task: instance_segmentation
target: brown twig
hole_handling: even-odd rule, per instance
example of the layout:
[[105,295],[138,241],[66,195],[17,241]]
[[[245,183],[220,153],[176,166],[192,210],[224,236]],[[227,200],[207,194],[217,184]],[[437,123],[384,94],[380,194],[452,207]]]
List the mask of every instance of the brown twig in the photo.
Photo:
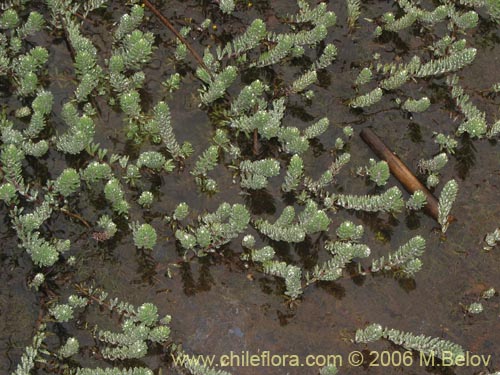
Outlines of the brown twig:
[[59,211],[60,211],[66,215],[76,219],[82,223],[89,229],[91,228],[90,224],[82,217],[79,215],[71,212],[64,208],[60,208]]
[[149,8],[155,15],[189,50],[193,56],[202,67],[212,76],[211,72],[205,64],[200,56],[189,43],[174,27],[168,20],[167,18],[163,16],[161,12],[152,4],[147,0],[143,0],[143,4]]
[[[409,169],[383,142],[372,130],[365,128],[360,133],[361,138],[367,143],[377,156],[388,163],[391,172],[401,183],[407,191],[411,194],[418,190],[422,191],[426,195],[427,203],[424,208],[425,212],[438,221],[439,210],[438,207],[438,200],[433,195],[417,178]],[[450,221],[454,220],[450,215],[449,220]]]

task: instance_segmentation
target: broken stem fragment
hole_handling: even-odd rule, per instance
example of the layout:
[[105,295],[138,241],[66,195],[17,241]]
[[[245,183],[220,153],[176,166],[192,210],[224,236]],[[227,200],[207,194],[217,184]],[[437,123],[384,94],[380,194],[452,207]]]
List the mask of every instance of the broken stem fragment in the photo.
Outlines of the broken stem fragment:
[[[438,204],[438,200],[433,195],[418,179],[409,169],[402,160],[394,154],[371,129],[365,128],[360,133],[361,138],[367,143],[377,156],[388,163],[391,172],[401,183],[407,191],[411,194],[418,190],[422,191],[426,197],[427,203],[424,208],[425,212],[435,219],[437,220],[439,215]],[[452,221],[451,216],[448,221]]]

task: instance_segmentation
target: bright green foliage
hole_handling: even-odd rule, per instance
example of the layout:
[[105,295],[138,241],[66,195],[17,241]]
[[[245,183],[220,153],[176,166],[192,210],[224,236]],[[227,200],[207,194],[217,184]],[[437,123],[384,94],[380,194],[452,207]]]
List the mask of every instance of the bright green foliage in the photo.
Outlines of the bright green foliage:
[[458,28],[463,29],[469,29],[474,28],[478,25],[479,18],[478,14],[474,11],[469,11],[461,14],[457,13],[453,14],[452,19],[452,20]]
[[73,337],[70,337],[63,346],[59,349],[58,354],[61,358],[68,358],[78,353],[79,349],[79,343],[77,339]]
[[107,180],[112,176],[112,172],[111,167],[107,164],[93,161],[85,168],[81,174],[83,179],[91,186],[100,180]]
[[486,247],[485,245],[484,250],[488,251],[495,247],[498,242],[500,242],[500,228],[496,228],[493,232],[487,234],[485,237],[484,241],[486,242]]
[[[170,334],[170,329],[168,326],[171,317],[167,316],[160,320],[158,315],[156,306],[150,303],[145,303],[136,309],[134,306],[127,302],[121,301],[116,298],[107,300],[107,293],[91,288],[88,291],[88,296],[93,298],[85,298],[90,302],[87,304],[95,303],[100,305],[103,309],[116,312],[123,319],[120,319],[120,331],[116,332],[109,330],[103,330],[96,326],[94,332],[94,337],[99,343],[100,353],[104,358],[108,360],[141,358],[147,354],[149,341],[161,344],[165,343]],[[76,373],[87,374],[116,374],[116,371],[112,370],[80,369]],[[120,371],[119,374],[152,374],[149,370],[143,369],[141,371],[138,370]]]
[[458,183],[454,180],[450,180],[444,186],[439,197],[438,210],[438,221],[442,228],[442,232],[445,233],[448,227],[449,223],[449,216],[452,207],[457,195],[458,191]]
[[33,337],[31,346],[26,347],[25,351],[22,356],[19,363],[16,368],[12,375],[29,375],[35,367],[35,361],[36,361],[43,342],[47,335],[45,331],[45,324],[41,324]]
[[189,206],[184,202],[182,202],[178,204],[174,212],[173,218],[176,220],[183,220],[188,216],[189,212]]
[[231,42],[227,43],[223,49],[217,48],[217,56],[218,60],[222,60],[225,55],[231,56],[232,55],[240,55],[251,49],[255,48],[259,46],[261,41],[266,35],[266,27],[265,22],[258,18],[256,18],[247,29],[244,34],[238,36]]
[[44,267],[52,266],[59,258],[59,253],[58,249],[54,245],[39,237],[39,232],[35,232],[30,234],[27,240],[23,244],[31,258],[34,264]]
[[389,31],[396,32],[400,31],[413,25],[418,18],[418,12],[409,12],[397,19],[395,18],[394,14],[389,12],[384,14],[383,17],[385,24],[384,28]]
[[[233,127],[248,134],[257,128],[259,134],[265,139],[270,139],[277,136],[281,137],[280,141],[281,143],[285,142],[284,135],[280,133],[281,129],[280,127],[285,109],[285,102],[283,97],[272,102],[273,108],[269,110],[259,110],[250,116],[244,115],[234,119],[231,125]],[[300,133],[297,128],[297,134],[301,134]]]
[[171,93],[179,89],[180,87],[181,81],[181,77],[179,73],[175,73],[171,75],[163,82],[162,81],[162,85],[166,87],[167,90]]
[[439,177],[437,174],[431,174],[427,177],[426,182],[426,186],[430,189],[436,187],[439,183],[440,182]]
[[409,77],[409,73],[406,69],[402,69],[397,71],[392,74],[386,79],[380,82],[380,87],[385,90],[395,90],[400,87],[409,80],[410,76]]
[[280,165],[276,160],[272,159],[264,159],[253,162],[246,160],[240,163],[240,168],[242,175],[240,184],[242,188],[253,189],[261,189],[266,187],[268,182],[268,178],[278,175],[280,170]]
[[364,232],[363,226],[361,225],[356,226],[353,222],[349,221],[345,221],[340,224],[341,225],[337,228],[336,233],[339,239],[345,241],[349,240],[351,241],[355,241],[359,240],[363,236]]
[[27,36],[32,35],[40,31],[43,27],[45,23],[43,16],[39,13],[33,10],[29,15],[26,21],[21,27],[17,29],[18,34],[20,38],[24,38]]
[[242,240],[242,246],[248,248],[252,250],[255,245],[255,237],[252,235],[245,235]]
[[284,262],[274,261],[268,261],[263,264],[264,268],[264,272],[271,275],[280,277],[285,279],[286,289],[285,294],[289,296],[293,299],[298,298],[302,293],[302,286],[301,282],[302,274],[301,270],[298,266],[290,265]]
[[45,221],[49,219],[53,211],[54,196],[46,195],[45,200],[30,213],[22,214],[23,210],[16,207],[10,212],[13,219],[13,226],[16,231],[22,247],[26,249],[32,260],[38,266],[52,266],[58,259],[60,253],[67,251],[70,247],[70,241],[53,238],[50,243],[41,236],[39,229]]
[[433,158],[428,160],[420,160],[418,164],[419,170],[423,173],[436,174],[447,164],[448,160],[447,154],[445,153],[440,153]]
[[430,61],[420,67],[418,71],[415,75],[417,77],[425,77],[429,76],[438,75],[459,70],[468,65],[473,61],[476,55],[477,50],[474,48],[468,48],[454,53],[454,54]]
[[313,70],[305,73],[299,77],[292,83],[291,92],[294,93],[299,93],[305,90],[311,85],[317,82],[317,74],[315,70]]
[[177,61],[181,61],[186,59],[188,50],[187,46],[178,40],[177,43],[176,49],[174,53],[174,55]]
[[279,129],[278,138],[283,147],[283,151],[290,153],[294,153],[299,154],[303,153],[307,151],[309,147],[309,143],[307,137],[301,134],[298,128],[294,127],[285,127]]
[[451,94],[457,106],[467,119],[459,127],[457,133],[461,134],[465,132],[469,133],[473,137],[480,137],[484,136],[487,130],[486,114],[478,109],[474,104],[469,101],[470,97],[458,83],[458,77],[455,75],[447,78],[448,85],[451,86]]
[[382,326],[378,324],[372,324],[362,329],[358,329],[356,332],[355,338],[355,342],[360,343],[367,343],[376,341],[382,338],[383,334],[384,331]]
[[436,137],[434,141],[439,145],[439,150],[441,151],[445,151],[450,154],[454,154],[455,152],[455,148],[457,147],[458,143],[452,136],[439,133],[440,134],[436,134]]
[[477,302],[473,302],[475,303],[471,303],[466,309],[469,314],[478,314],[482,312],[483,312],[484,308],[482,304],[483,303]]
[[32,105],[33,113],[30,120],[29,127],[24,131],[24,135],[30,138],[34,138],[38,136],[41,131],[45,128],[45,116],[51,113],[53,102],[53,94],[48,91],[40,90],[37,94],[36,98],[33,100]]
[[262,94],[270,88],[259,80],[255,80],[249,85],[244,87],[236,99],[232,101],[231,106],[231,111],[236,115],[241,115],[245,112],[254,108],[257,106],[260,108],[266,105],[265,101],[260,98]]
[[345,267],[349,263],[355,258],[364,258],[369,256],[371,252],[369,248],[366,245],[349,242],[329,242],[324,245],[333,255],[331,259],[321,264],[315,266],[312,273],[312,279],[307,275],[308,284],[318,280],[329,281],[333,281],[338,279],[342,276],[342,272]]
[[272,225],[268,220],[260,219],[256,220],[255,225],[258,230],[263,234],[276,241],[301,242],[305,239],[305,235],[327,230],[331,220],[327,216],[324,211],[318,209],[316,203],[309,200],[304,210],[298,217],[298,223],[295,219],[295,211],[293,206],[287,206],[277,220]]
[[85,114],[80,117],[74,105],[70,103],[66,103],[63,107],[62,116],[65,122],[69,127],[67,132],[58,137],[57,142],[57,149],[68,154],[76,155],[88,147],[93,140],[95,126],[93,120]]
[[105,197],[111,204],[114,211],[121,215],[128,215],[129,205],[125,198],[121,183],[116,178],[112,178],[105,184],[104,191]]
[[359,96],[355,98],[351,101],[350,106],[354,108],[363,108],[368,107],[375,104],[381,100],[382,98],[383,93],[381,88],[377,88],[366,94]]
[[5,10],[3,13],[0,17],[0,28],[7,29],[12,29],[16,27],[19,22],[19,18],[17,12],[13,9],[12,8]]
[[302,30],[292,35],[295,46],[311,45],[315,45],[319,43],[325,39],[327,35],[327,27],[322,24],[318,24],[313,28],[309,30]]
[[3,200],[7,205],[15,201],[16,195],[16,189],[15,187],[12,183],[8,182],[3,184],[0,187],[0,200]]
[[99,240],[106,240],[111,238],[115,235],[117,231],[117,227],[116,225],[108,215],[102,215],[99,219],[97,223],[98,227],[101,231],[100,233]]
[[196,246],[200,247],[200,254],[204,254],[211,249],[216,249],[235,238],[246,229],[250,220],[250,215],[246,207],[240,204],[229,205],[228,203],[222,203],[215,212],[206,214],[200,217],[199,222],[199,226],[190,229],[191,233],[181,229],[177,230],[175,236],[186,250],[192,249]]
[[306,234],[312,234],[318,232],[325,231],[329,228],[330,220],[324,211],[318,209],[317,205],[313,200],[309,200],[306,205],[305,209],[300,213],[298,218],[301,227],[302,227]]
[[130,33],[140,25],[143,19],[144,15],[144,9],[140,5],[136,4],[131,8],[130,14],[124,14],[121,18],[118,26],[114,33],[115,40],[121,40],[126,35]]
[[155,229],[151,225],[146,223],[139,225],[139,222],[132,225],[134,243],[137,248],[142,249],[152,250],[156,243],[157,239],[157,235]]
[[27,53],[18,57],[13,60],[13,65],[14,80],[16,83],[18,96],[27,96],[32,94],[36,91],[39,82],[38,80],[37,73],[48,60],[48,51],[44,48],[39,46],[32,49]]
[[214,169],[217,164],[218,157],[219,151],[218,146],[212,145],[200,156],[196,162],[195,166],[191,172],[192,175],[199,175],[206,176],[208,172]]
[[[284,280],[288,297],[299,298],[304,287],[320,280],[339,280],[347,266],[369,256],[371,250],[360,242],[364,228],[338,216],[335,233],[329,231],[330,215],[343,208],[371,212],[398,212],[405,206],[400,190],[394,187],[379,195],[358,196],[335,193],[350,191],[344,180],[334,186],[336,177],[349,160],[353,128],[342,124],[356,124],[358,119],[336,119],[336,129],[330,128],[327,117],[313,123],[309,120],[323,110],[310,86],[320,78],[321,91],[327,88],[330,72],[322,71],[334,61],[338,52],[327,29],[336,23],[336,15],[326,9],[336,4],[298,0],[298,14],[253,21],[244,33],[221,45],[209,18],[199,27],[191,22],[179,30],[183,36],[207,46],[202,60],[207,68],[197,67],[197,76],[206,84],[199,94],[211,121],[203,138],[211,143],[195,162],[183,161],[193,150],[189,143],[178,144],[171,121],[170,109],[165,98],[149,97],[150,89],[158,84],[145,66],[151,60],[156,38],[142,24],[146,10],[135,0],[124,5],[130,14],[114,16],[116,23],[109,31],[111,50],[104,51],[101,38],[87,37],[98,17],[89,21],[88,12],[106,4],[106,0],[46,0],[43,12],[29,12],[27,0],[3,1],[0,19],[0,74],[3,86],[16,97],[5,97],[9,105],[0,119],[0,199],[5,203],[20,246],[26,250],[36,268],[27,279],[31,288],[49,285],[62,264],[53,267],[71,242],[54,237],[48,221],[60,212],[71,215],[67,197],[82,191],[82,199],[101,200],[101,187],[109,207],[96,207],[127,215],[129,208],[125,195],[137,199],[129,232],[120,233],[119,243],[132,239],[139,249],[153,249],[159,237],[151,224],[139,224],[158,216],[156,210],[143,210],[153,204],[153,194],[147,190],[164,191],[175,176],[151,176],[151,171],[178,169],[180,176],[196,181],[202,191],[216,192],[219,180],[225,189],[229,180],[245,189],[261,189],[286,166],[281,187],[283,202],[275,199],[276,207],[286,206],[276,219],[269,219],[275,207],[267,207],[263,217],[253,204],[266,192],[240,192],[245,205],[222,203],[215,212],[200,213],[183,202],[170,202],[175,211],[170,216],[166,236],[174,232],[180,246],[202,257],[243,236],[244,261]],[[477,51],[469,46],[470,34],[459,40],[461,30],[478,26],[478,13],[499,20],[500,8],[495,0],[467,0],[418,3],[413,0],[398,0],[393,14],[387,13],[381,19],[367,11],[377,36],[384,36],[368,46],[379,49],[391,33],[416,26],[399,36],[412,47],[433,60],[423,64],[418,56],[400,56],[385,65],[375,52],[372,66],[366,57],[355,83],[356,96],[349,105],[354,108],[366,108],[380,101],[384,92],[413,81],[410,92],[420,92],[417,79],[444,75],[470,65]],[[89,292],[93,298],[70,297],[66,304],[52,306],[51,313],[56,321],[74,323],[76,309],[96,303],[119,319],[119,331],[93,329],[98,361],[128,360],[127,366],[141,366],[151,343],[170,349],[168,319],[159,322],[158,307],[146,302],[138,308],[115,299],[104,302],[104,293]],[[28,375],[39,361],[42,370],[89,375],[153,375],[146,368],[77,368],[78,341],[74,338],[42,347],[43,334],[39,332],[21,360],[15,375]],[[161,44],[160,64],[170,67],[164,86],[156,95],[165,95],[178,105],[177,94],[189,101],[190,73],[193,61],[185,44],[176,39],[172,44]],[[494,137],[500,133],[500,120],[488,126],[486,117],[495,118],[479,110],[454,78],[447,77],[451,96],[464,118],[457,135],[467,133],[473,137]],[[391,270],[411,278],[420,268],[425,242],[419,235],[394,252],[373,261],[369,272]],[[386,337],[409,349],[449,348],[442,341],[386,330],[377,324],[359,334],[368,340]],[[62,74],[49,66],[50,78],[41,74],[54,49],[35,46],[49,37],[65,37],[74,66]],[[306,241],[306,236],[315,234],[310,243],[324,244],[330,258],[306,266],[312,271],[303,278],[301,267],[293,263],[295,243]],[[116,236],[118,227],[103,210],[74,222],[75,226],[92,221],[93,229],[85,232],[98,242]],[[444,232],[457,188],[453,180],[444,187],[439,204],[439,220]],[[110,153],[93,141],[96,124],[107,126],[117,115],[125,118],[127,136],[135,142],[123,143],[122,134],[106,127],[98,131]],[[444,153],[421,163],[430,185],[435,186],[448,157]],[[389,179],[388,164],[371,160],[364,172],[380,187]],[[353,33],[362,8],[360,0],[346,0],[348,24]],[[417,100],[408,98],[400,108],[413,114],[428,109],[431,100],[425,97]],[[458,144],[452,136],[436,135],[441,151],[452,153]],[[425,194],[418,190],[408,199],[407,208],[417,210],[426,204]],[[410,39],[442,21],[438,28],[441,39],[422,36],[415,45]],[[55,158],[55,170],[64,170],[54,181],[46,180],[43,168]],[[195,374],[226,374],[190,363],[183,367]],[[59,90],[50,79],[55,78],[58,85],[76,88],[71,98],[61,98]],[[223,13],[230,14],[235,8],[234,0],[216,1]],[[498,229],[485,238],[489,248],[496,245],[500,238]],[[53,18],[49,30],[38,36],[46,16]],[[325,171],[316,169],[331,153],[333,161]],[[322,135],[330,140],[328,151],[314,138]],[[278,254],[265,241],[281,241]],[[58,90],[57,105],[53,106],[54,95],[42,87]],[[314,163],[314,180],[303,172]],[[180,93],[181,74],[186,75],[187,84]],[[321,369],[322,374],[337,373],[333,367]],[[66,265],[73,267],[78,254],[72,255]],[[35,157],[43,169],[33,171]],[[394,52],[381,48],[384,59]],[[442,96],[432,93],[437,107]],[[268,192],[275,194],[278,187],[274,182]],[[229,90],[235,81],[242,91]],[[217,181],[208,177],[216,167]],[[275,72],[266,66],[280,63]],[[85,151],[84,159],[71,157]],[[372,87],[359,89],[374,79]],[[324,241],[327,236],[336,236],[335,241]],[[230,25],[222,33],[237,30]],[[430,89],[438,81],[423,84]],[[312,112],[300,110],[304,103]],[[130,185],[123,189],[121,177]],[[49,160],[41,159],[50,149]],[[127,218],[119,218],[121,229]],[[266,22],[274,31],[267,32]]]
[[408,350],[415,350],[427,355],[432,355],[442,359],[445,355],[447,359],[452,355],[452,360],[458,357],[464,357],[464,350],[461,346],[446,340],[439,338],[433,338],[422,335],[417,336],[408,332],[402,332],[394,329],[384,328],[378,324],[374,324],[367,326],[364,330],[360,329],[356,331],[356,336],[355,341],[358,343],[367,343],[379,340],[380,338],[384,338]]
[[326,187],[333,182],[334,178],[341,170],[350,160],[350,153],[343,153],[336,158],[329,167],[320,177],[317,181],[313,181],[310,177],[304,177],[304,183],[305,187],[312,193],[317,195]]
[[337,51],[336,47],[332,44],[327,44],[324,49],[322,54],[318,60],[313,64],[312,69],[313,70],[318,70],[323,69],[327,67],[332,64],[332,63],[335,59],[337,55]]
[[34,288],[37,292],[38,291],[40,287],[45,281],[45,275],[42,273],[40,272],[36,274],[28,285],[30,288]]
[[422,256],[424,252],[426,243],[424,239],[420,236],[416,236],[407,243],[403,245],[395,252],[387,256],[387,258],[383,256],[377,260],[373,260],[371,270],[373,272],[377,272],[381,270],[397,270],[402,272],[405,277],[413,277],[416,272],[421,268],[421,262],[417,259]]
[[303,165],[303,161],[301,157],[297,155],[293,155],[288,166],[284,181],[282,185],[282,190],[285,192],[291,192],[297,188],[303,176],[303,171],[304,167]]
[[326,27],[331,27],[335,25],[336,21],[336,17],[335,13],[328,11],[325,3],[319,3],[315,8],[311,8],[308,2],[304,0],[298,0],[297,4],[299,8],[299,12],[296,14],[289,17],[295,22],[300,23],[310,23],[314,25],[323,25]]
[[138,203],[143,207],[147,208],[151,207],[154,198],[152,193],[148,191],[143,191],[145,192],[142,192],[138,200]]
[[[183,248],[187,250],[193,249],[197,244],[197,238],[193,235],[183,230],[180,229],[175,232],[175,236],[177,240],[178,240]],[[209,244],[210,242],[210,237],[208,242]],[[203,241],[203,244],[205,244],[205,241]]]
[[481,298],[487,300],[495,296],[496,292],[495,288],[491,287],[490,287],[481,294]]
[[367,172],[371,180],[376,183],[377,186],[384,186],[387,182],[390,176],[389,166],[388,166],[387,162],[383,161],[377,162],[373,159],[369,159],[369,167],[367,168]]
[[201,94],[201,100],[203,104],[208,105],[220,98],[224,96],[225,92],[233,82],[236,79],[238,71],[236,67],[231,65],[226,67],[223,71],[216,75],[213,79],[208,82],[208,86]]
[[123,37],[123,49],[121,54],[124,60],[126,66],[132,69],[140,69],[142,65],[147,63],[150,61],[153,49],[154,35],[149,32],[144,33],[139,30],[135,30]]
[[257,63],[256,62],[256,66],[261,67],[272,65],[280,61],[289,55],[294,45],[294,40],[292,36],[285,34],[282,35],[280,35],[275,46],[269,50],[261,54]]
[[252,261],[257,262],[263,263],[272,260],[272,259],[275,255],[275,251],[274,250],[271,246],[266,246],[260,249],[253,249],[251,252],[251,257]]
[[328,118],[324,117],[304,130],[304,135],[307,139],[311,139],[319,136],[325,132],[328,128],[329,124],[329,122]]
[[500,23],[500,5],[497,1],[493,0],[485,0],[487,11],[491,18],[498,24]]
[[368,83],[372,80],[373,75],[371,69],[366,67],[362,69],[358,75],[355,81],[356,86],[360,86],[364,85]]
[[426,205],[427,201],[426,196],[421,190],[416,190],[412,195],[406,203],[406,207],[411,210],[418,210],[422,208]]
[[66,168],[61,174],[54,183],[55,191],[66,197],[74,193],[79,189],[80,185],[80,176],[77,171],[72,168]]
[[81,34],[79,24],[69,18],[67,28],[70,43],[75,53],[75,59],[74,64],[76,75],[80,82],[75,92],[75,94],[77,101],[82,102],[86,101],[91,92],[98,86],[100,78],[102,74],[102,69],[97,62],[97,49],[92,43],[90,39],[86,38]]
[[384,211],[392,213],[397,213],[404,207],[404,203],[401,191],[396,187],[392,187],[384,193],[380,195],[365,196],[343,195],[335,195],[336,203],[344,208],[372,212]]
[[154,119],[158,125],[159,131],[162,141],[171,155],[175,158],[179,158],[183,157],[181,148],[178,143],[176,139],[171,125],[170,112],[169,108],[167,104],[163,102],[159,102],[154,109]]
[[348,25],[351,28],[353,28],[361,13],[360,8],[360,0],[346,0],[347,4]]
[[17,147],[13,143],[2,148],[0,156],[0,161],[2,165],[4,177],[7,182],[10,182],[15,185],[21,184],[23,180],[22,175],[22,162],[25,156],[23,151]]
[[140,101],[140,97],[139,93],[135,90],[130,90],[120,95],[120,107],[125,114],[131,118],[136,119],[140,117],[141,111]]
[[139,181],[141,177],[141,174],[139,169],[136,165],[132,164],[127,165],[126,174],[124,178],[130,186],[136,186],[137,181]]
[[67,322],[72,319],[73,319],[74,309],[73,307],[68,304],[58,304],[56,305],[50,309],[50,313],[54,318],[56,321],[60,323]]
[[150,303],[143,303],[137,310],[136,318],[143,324],[150,327],[152,326],[158,321],[159,317],[158,313],[158,309],[154,304]]
[[219,6],[221,10],[224,14],[230,14],[234,11],[235,5],[234,0],[220,0],[219,2]]
[[429,107],[431,103],[430,104],[430,99],[426,97],[423,97],[423,98],[416,100],[410,98],[406,100],[404,104],[402,105],[402,109],[409,112],[417,113],[426,111]]
[[156,151],[147,151],[141,153],[136,163],[137,167],[140,168],[144,167],[160,172],[163,168],[168,172],[170,168],[169,163],[165,157],[160,153]]

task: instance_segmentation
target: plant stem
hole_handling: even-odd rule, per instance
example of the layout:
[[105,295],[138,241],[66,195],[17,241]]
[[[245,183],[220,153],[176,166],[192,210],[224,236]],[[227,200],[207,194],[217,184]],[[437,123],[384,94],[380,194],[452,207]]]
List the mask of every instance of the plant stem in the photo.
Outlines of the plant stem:
[[433,195],[417,178],[409,169],[401,159],[395,155],[371,129],[366,128],[361,131],[360,136],[380,158],[388,163],[391,172],[400,182],[409,193],[413,194],[415,191],[420,190],[426,195],[427,203],[424,209],[430,216],[437,220],[439,215],[438,200]]
[[148,7],[159,20],[179,39],[189,50],[193,56],[202,67],[212,76],[211,72],[205,64],[200,56],[188,42],[174,27],[168,20],[167,18],[163,16],[159,10],[152,4],[147,0],[143,0],[143,4]]

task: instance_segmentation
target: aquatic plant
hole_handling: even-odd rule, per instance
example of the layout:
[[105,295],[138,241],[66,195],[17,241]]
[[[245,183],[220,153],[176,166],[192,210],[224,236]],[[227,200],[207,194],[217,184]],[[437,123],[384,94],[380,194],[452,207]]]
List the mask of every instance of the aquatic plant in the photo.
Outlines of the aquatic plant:
[[[335,105],[345,105],[354,119],[332,118],[325,106],[314,102],[321,91],[330,86],[327,73],[341,51],[331,33],[338,18],[326,2],[315,3],[297,0],[297,12],[277,17],[256,18],[237,28],[215,33],[219,21],[230,22],[246,10],[243,4],[229,0],[216,1],[209,18],[184,20],[172,41],[150,30],[149,1],[123,3],[113,25],[105,24],[110,36],[100,40],[88,31],[98,22],[106,22],[107,0],[46,0],[30,12],[28,0],[2,2],[0,20],[0,79],[9,97],[0,116],[0,202],[21,250],[15,257],[25,257],[34,267],[26,277],[28,286],[51,301],[39,299],[44,315],[14,374],[28,374],[37,366],[54,365],[41,371],[83,374],[153,374],[139,360],[149,353],[185,353],[170,341],[169,317],[159,320],[159,309],[148,301],[134,305],[108,297],[99,289],[82,287],[64,303],[56,301],[52,285],[64,284],[82,264],[81,239],[86,236],[104,259],[118,245],[129,244],[135,255],[156,272],[159,258],[181,267],[198,258],[233,261],[234,252],[253,271],[275,279],[289,300],[299,300],[309,285],[354,276],[362,277],[379,272],[412,279],[421,268],[426,239],[416,234],[390,253],[371,259],[371,248],[362,242],[363,236],[378,236],[375,221],[398,221],[406,210],[419,211],[428,203],[425,193],[416,190],[408,199],[391,181],[388,162],[371,159],[351,167],[351,155],[358,151],[352,142],[359,120],[367,121],[372,105],[413,119],[431,107],[444,107],[444,97],[452,98],[448,107],[461,121],[457,127],[435,134],[437,154],[418,163],[429,187],[438,187],[440,173],[463,139],[496,138],[500,132],[500,121],[487,122],[492,118],[458,74],[474,62],[478,52],[467,35],[485,16],[498,23],[500,9],[494,0],[447,1],[425,7],[414,1],[397,0],[393,13],[364,17],[360,0],[345,1],[349,38],[355,40],[357,28],[369,24],[368,34],[377,38],[367,60],[352,64],[352,81]],[[95,362],[104,359],[103,367],[84,368],[74,358],[85,349],[91,355],[79,337],[69,335],[53,346],[43,342],[63,324],[71,333],[89,325],[86,312],[95,305],[120,318],[117,322],[87,331],[96,342]],[[356,341],[369,341],[384,337],[403,347],[422,351],[451,349],[460,354],[460,348],[446,341],[385,329],[377,325],[358,332]],[[398,40],[397,33],[425,33],[435,27],[441,29],[439,37],[423,38],[410,50],[416,55],[400,56],[379,48],[389,40]],[[459,187],[452,179],[441,190],[438,221],[445,233],[450,223],[450,214]],[[179,111],[177,99],[183,97],[207,119],[205,126],[193,127]],[[68,60],[62,75],[57,69],[58,47],[41,46],[57,37],[64,41]],[[172,181],[186,189],[197,189],[200,203],[169,195]],[[228,372],[187,362],[183,369],[194,374],[224,374]],[[357,169],[372,190],[351,189],[353,180],[344,177]],[[497,229],[485,237],[488,251],[498,243],[500,236]],[[298,249],[317,243],[307,265]],[[159,61],[163,70],[159,80],[149,77]],[[65,220],[82,229],[60,233]],[[123,123],[123,128],[107,127],[114,117]],[[499,92],[498,83],[488,86],[488,96]],[[470,313],[481,310],[477,302],[466,309]],[[321,374],[336,373],[335,367],[324,367]],[[442,96],[428,90],[441,84]],[[190,44],[196,42],[203,57]],[[54,88],[63,85],[62,94]],[[415,91],[405,89],[415,84]]]
[[458,185],[455,180],[450,180],[444,186],[439,197],[439,204],[438,208],[439,210],[439,214],[438,221],[442,228],[442,232],[445,233],[450,223],[449,215],[452,207],[457,195],[458,191]]
[[461,346],[450,341],[438,338],[434,338],[422,335],[416,335],[412,333],[400,331],[395,329],[385,328],[378,324],[374,323],[363,329],[357,330],[355,340],[358,343],[369,343],[384,338],[392,342],[409,350],[415,350],[427,355],[433,355],[441,359],[445,356],[453,361],[459,357],[464,355],[465,351]]

